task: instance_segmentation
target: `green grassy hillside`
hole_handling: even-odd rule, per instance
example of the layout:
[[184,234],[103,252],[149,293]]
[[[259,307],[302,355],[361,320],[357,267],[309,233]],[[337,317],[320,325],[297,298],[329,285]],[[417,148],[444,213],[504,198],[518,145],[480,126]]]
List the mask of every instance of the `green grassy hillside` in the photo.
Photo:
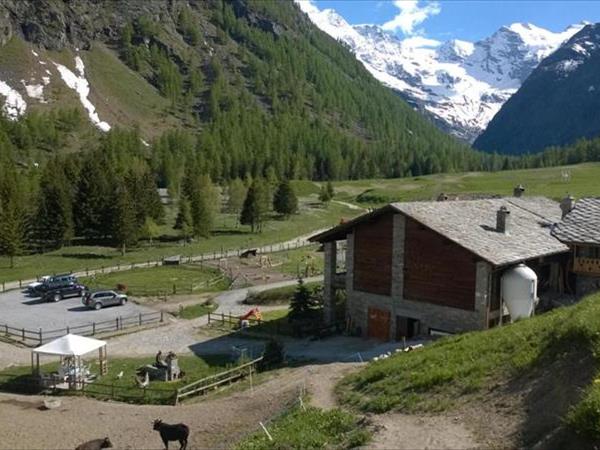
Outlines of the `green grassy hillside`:
[[[526,195],[539,195],[560,199],[568,193],[577,197],[590,196],[600,196],[600,163],[587,163],[576,165],[535,169],[494,172],[475,172],[433,175],[400,179],[344,181],[335,183],[336,199],[358,203],[364,206],[380,205],[394,201],[434,200],[440,193],[453,194],[488,194],[511,195],[515,186],[521,183],[526,187]],[[565,178],[562,174],[568,174],[569,178]]]
[[338,389],[344,402],[361,410],[379,413],[392,410],[410,413],[454,410],[464,407],[489,409],[500,402],[516,405],[510,409],[512,415],[518,414],[517,408],[525,413],[521,431],[521,445],[531,445],[562,424],[584,439],[600,439],[600,293],[585,299],[575,306],[562,308],[533,318],[487,331],[470,333],[442,339],[422,350],[400,354],[370,364],[363,370],[344,379]]

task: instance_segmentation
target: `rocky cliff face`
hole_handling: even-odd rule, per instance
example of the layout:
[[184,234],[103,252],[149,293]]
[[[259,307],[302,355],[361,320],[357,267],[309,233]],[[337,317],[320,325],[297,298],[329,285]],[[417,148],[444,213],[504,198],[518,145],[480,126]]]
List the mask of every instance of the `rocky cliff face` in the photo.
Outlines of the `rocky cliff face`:
[[157,1],[136,1],[135,2],[91,0],[62,1],[46,0],[3,0],[0,4],[0,41],[3,45],[14,35],[21,37],[25,40],[49,50],[61,50],[67,47],[88,49],[92,41],[109,41],[118,39],[120,28],[131,18],[146,14],[154,17],[167,26],[175,23],[171,14],[179,0],[171,0],[167,2]]
[[579,138],[600,136],[600,116],[598,112],[600,105],[600,24],[586,26],[555,52],[542,61],[526,80],[517,93],[510,98],[490,123],[485,132],[473,143],[479,149],[504,153],[513,153],[536,152],[553,145],[564,145],[572,143]]

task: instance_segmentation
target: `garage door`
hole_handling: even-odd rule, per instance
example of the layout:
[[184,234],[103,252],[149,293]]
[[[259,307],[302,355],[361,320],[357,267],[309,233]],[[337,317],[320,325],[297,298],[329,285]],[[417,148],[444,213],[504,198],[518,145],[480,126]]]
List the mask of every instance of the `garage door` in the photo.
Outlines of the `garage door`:
[[383,341],[389,341],[390,316],[390,312],[386,310],[375,308],[368,308],[368,337],[377,339]]

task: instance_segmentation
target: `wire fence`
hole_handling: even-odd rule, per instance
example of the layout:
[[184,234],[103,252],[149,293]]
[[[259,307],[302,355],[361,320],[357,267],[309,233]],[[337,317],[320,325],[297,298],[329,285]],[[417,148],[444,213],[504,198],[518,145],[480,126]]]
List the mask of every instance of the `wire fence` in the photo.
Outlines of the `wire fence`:
[[164,322],[164,311],[158,311],[125,316],[119,316],[114,319],[104,321],[94,322],[73,326],[67,326],[63,328],[50,330],[45,330],[41,328],[34,330],[21,327],[16,327],[6,324],[0,324],[0,334],[9,339],[16,340],[27,345],[41,345],[45,343],[68,334],[72,333],[84,336],[93,336],[97,334],[116,332],[134,327],[138,327],[150,324],[156,324]]

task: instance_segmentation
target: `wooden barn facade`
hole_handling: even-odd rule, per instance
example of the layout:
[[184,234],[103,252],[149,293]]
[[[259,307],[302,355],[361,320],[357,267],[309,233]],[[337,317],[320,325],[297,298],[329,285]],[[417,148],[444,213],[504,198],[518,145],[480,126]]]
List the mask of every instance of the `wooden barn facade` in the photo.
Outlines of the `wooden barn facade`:
[[[523,262],[537,273],[540,290],[552,289],[560,292],[565,286],[570,248],[551,235],[552,226],[561,219],[561,210],[558,203],[542,197],[515,197],[511,198],[455,201],[394,203],[333,228],[310,239],[323,244],[325,255],[325,317],[327,321],[344,320],[348,329],[359,335],[384,340],[407,338],[420,334],[451,333],[489,328],[506,320],[506,310],[501,302],[500,282],[503,272]],[[336,309],[335,299],[337,290],[345,290],[346,300],[341,311]],[[337,248],[342,241],[346,245],[345,267],[340,269]]]

